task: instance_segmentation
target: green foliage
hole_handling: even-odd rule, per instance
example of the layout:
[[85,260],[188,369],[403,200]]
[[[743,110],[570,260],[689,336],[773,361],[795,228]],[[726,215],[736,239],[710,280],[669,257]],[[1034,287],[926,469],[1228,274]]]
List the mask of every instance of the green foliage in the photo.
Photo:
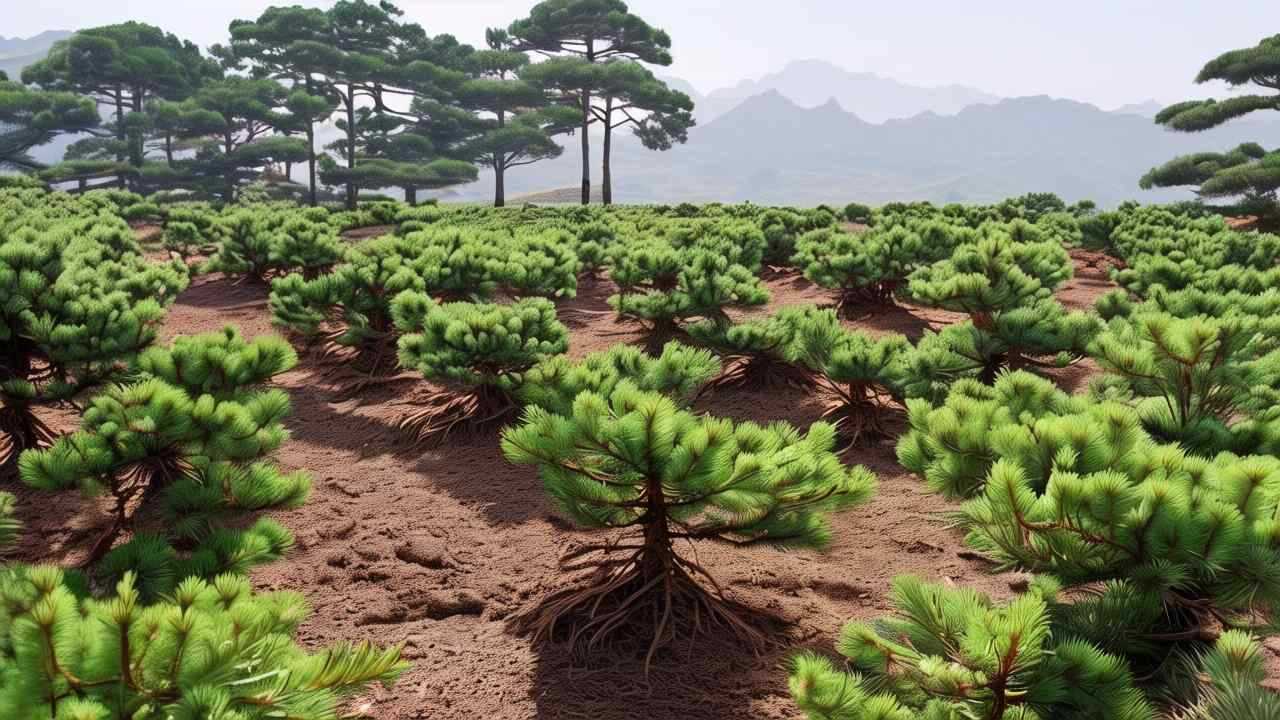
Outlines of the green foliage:
[[525,372],[544,359],[564,353],[568,347],[568,332],[557,319],[554,305],[545,299],[529,298],[510,305],[455,303],[437,304],[424,294],[408,292],[398,296],[392,304],[392,315],[400,332],[399,351],[401,365],[418,370],[428,379],[453,381],[466,385],[492,385],[509,392],[521,386]]
[[704,226],[680,229],[667,238],[649,236],[623,245],[613,252],[610,276],[619,287],[619,293],[608,300],[620,317],[639,321],[651,327],[652,337],[664,341],[685,319],[700,318],[727,323],[726,307],[763,305],[770,297],[756,274],[764,251],[764,238],[758,229],[745,226],[708,228]]
[[828,396],[825,418],[835,418],[835,426],[853,444],[864,438],[878,439],[890,435],[882,422],[892,406],[902,398],[906,369],[904,359],[911,349],[910,343],[901,335],[892,334],[874,339],[861,332],[842,329],[839,323],[828,322],[808,323],[801,331],[798,339],[799,353],[814,374],[819,386]]
[[804,388],[810,387],[814,381],[804,363],[804,339],[838,332],[839,321],[834,312],[810,306],[785,307],[767,318],[747,320],[730,325],[708,320],[688,326],[687,332],[696,342],[713,349],[725,358],[727,364],[724,374],[713,383],[718,387],[734,386],[771,387],[781,384]]
[[32,412],[38,404],[65,399],[84,387],[119,378],[133,356],[153,343],[166,306],[187,284],[186,270],[180,263],[152,264],[145,261],[128,225],[96,204],[110,198],[99,195],[77,199],[35,191],[13,190],[0,192],[0,477],[11,474],[20,451],[48,443],[53,434]]
[[1161,313],[1141,313],[1127,320],[1114,320],[1093,345],[1092,353],[1106,370],[1123,378],[1140,401],[1138,407],[1145,427],[1155,437],[1209,454],[1234,446],[1230,426],[1242,417],[1272,409],[1280,395],[1280,351],[1272,334],[1261,331],[1258,320],[1237,314],[1216,320],[1205,317],[1177,318]]
[[866,501],[874,491],[874,477],[864,468],[845,468],[833,451],[836,433],[830,425],[816,424],[805,435],[784,424],[737,423],[682,411],[669,397],[621,383],[608,398],[587,391],[577,396],[570,415],[556,415],[536,406],[527,410],[522,424],[503,433],[502,448],[511,462],[536,465],[551,500],[572,522],[587,528],[636,528],[642,537],[627,558],[612,557],[628,546],[597,546],[577,552],[603,551],[598,571],[579,586],[556,593],[531,617],[530,630],[543,635],[563,616],[577,614],[575,636],[601,641],[630,618],[649,623],[650,651],[682,633],[677,629],[698,616],[697,627],[721,626],[746,638],[755,635],[726,601],[708,594],[694,577],[705,572],[676,553],[677,540],[730,540],[741,545],[760,543],[789,547],[824,547],[831,539],[826,513]]
[[[1140,181],[1142,188],[1184,186],[1196,186],[1198,195],[1208,197],[1242,196],[1261,214],[1273,219],[1280,210],[1276,197],[1280,184],[1280,152],[1268,151],[1255,143],[1246,143],[1227,153],[1203,153],[1179,157],[1148,172]],[[1196,132],[1210,129],[1257,111],[1276,110],[1278,100],[1275,78],[1280,71],[1280,36],[1270,36],[1251,48],[1236,49],[1223,54],[1206,64],[1196,78],[1196,82],[1224,81],[1232,87],[1254,85],[1263,89],[1264,94],[1237,95],[1222,101],[1212,99],[1181,102],[1164,109],[1154,118],[1157,123],[1177,131]]]
[[57,567],[4,568],[0,660],[0,714],[12,718],[45,717],[103,720],[173,717],[266,719],[285,716],[308,720],[336,718],[346,700],[375,682],[388,685],[407,668],[398,647],[383,650],[367,643],[341,643],[311,654],[294,641],[298,628],[308,615],[307,601],[297,592],[254,593],[246,579],[225,575],[209,581],[192,578],[181,583],[165,598],[147,602],[131,573],[120,579],[114,594],[102,599],[87,599],[77,594],[73,580]]
[[881,225],[869,230],[851,233],[832,229],[818,230],[805,235],[798,241],[795,264],[803,270],[805,277],[816,284],[838,291],[837,307],[844,314],[855,313],[861,305],[891,304],[909,276],[918,269],[948,257],[954,248],[973,239],[974,231],[938,220],[923,220],[890,225]]
[[895,614],[874,623],[850,622],[843,630],[837,647],[850,666],[843,670],[823,656],[805,652],[792,660],[790,690],[799,708],[812,720],[881,718],[888,720],[971,718],[1105,718],[1147,720],[1157,717],[1122,658],[1103,652],[1086,642],[1066,636],[1055,622],[1055,588],[1051,582],[1037,582],[1028,592],[1000,605],[978,592],[928,583],[909,576],[894,580],[893,595]]
[[329,268],[342,257],[342,246],[335,229],[324,219],[314,219],[301,212],[273,211],[263,208],[248,207],[224,213],[208,232],[220,240],[216,251],[202,269],[206,272],[216,272],[244,277],[257,282],[265,282],[271,277],[296,272],[310,278]]
[[[21,477],[26,484],[45,490],[77,488],[90,495],[110,495],[113,500],[113,523],[92,547],[87,565],[103,561],[101,571],[111,579],[136,570],[143,593],[149,597],[168,592],[184,577],[246,571],[252,566],[278,557],[293,544],[290,534],[275,522],[263,519],[243,531],[224,527],[223,518],[246,511],[301,505],[309,492],[310,480],[305,473],[284,474],[264,460],[289,437],[281,422],[289,410],[288,396],[280,390],[261,390],[261,384],[293,366],[297,358],[281,339],[242,340],[233,328],[220,333],[177,339],[169,349],[152,348],[138,360],[139,381],[111,387],[91,400],[78,430],[44,450],[29,450],[20,457]],[[113,551],[115,542],[139,511],[139,503],[160,507],[166,519],[163,537],[141,534]]]
[[633,346],[615,345],[606,350],[592,353],[577,362],[563,355],[550,357],[529,370],[518,392],[521,405],[540,407],[553,414],[566,416],[572,414],[574,399],[585,391],[605,397],[611,396],[616,388],[625,383],[645,392],[662,393],[681,406],[688,406],[706,385],[720,374],[721,365],[710,352],[671,341],[654,357]]
[[843,217],[847,222],[859,224],[868,224],[872,221],[873,211],[869,206],[855,202],[847,204],[843,210]]

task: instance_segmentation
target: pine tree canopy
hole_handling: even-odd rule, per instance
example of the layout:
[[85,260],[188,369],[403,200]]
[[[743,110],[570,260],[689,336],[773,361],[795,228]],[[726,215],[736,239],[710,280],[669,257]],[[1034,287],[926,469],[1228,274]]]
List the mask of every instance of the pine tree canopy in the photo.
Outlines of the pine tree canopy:
[[899,720],[967,718],[1111,718],[1127,720],[1150,720],[1157,717],[1122,658],[1103,652],[1088,643],[1062,636],[1054,618],[1056,586],[1050,581],[1036,581],[1028,592],[1000,605],[972,590],[927,583],[907,575],[893,581],[893,615],[873,623],[853,622],[844,627],[837,647],[848,663],[848,670],[815,653],[802,653],[792,660],[790,691],[800,709],[812,720]]
[[607,398],[588,391],[577,396],[570,415],[556,415],[536,406],[528,409],[521,425],[505,431],[501,445],[510,462],[536,465],[552,502],[573,522],[587,528],[635,528],[642,538],[636,545],[593,545],[574,554],[604,553],[596,572],[579,586],[556,593],[528,617],[528,628],[538,637],[550,631],[561,617],[589,610],[585,617],[574,619],[576,637],[594,646],[631,619],[644,626],[643,636],[651,640],[649,656],[693,616],[700,617],[699,627],[720,625],[744,638],[759,639],[729,602],[705,590],[696,578],[708,572],[676,553],[674,543],[681,539],[818,548],[829,544],[831,533],[825,514],[867,501],[875,490],[874,476],[863,467],[846,468],[834,453],[835,431],[829,424],[815,424],[804,434],[782,423],[764,426],[695,415],[683,410],[663,394],[641,391],[624,381]]
[[805,338],[837,334],[840,322],[834,311],[808,306],[785,307],[769,318],[748,320],[728,325],[712,320],[703,321],[689,326],[686,331],[698,343],[712,348],[724,357],[726,364],[725,372],[713,383],[713,387],[788,385],[802,389],[812,387],[814,379],[805,363]]
[[571,415],[575,398],[584,391],[607,397],[624,382],[642,391],[661,393],[671,398],[677,405],[686,406],[720,373],[721,365],[710,352],[673,341],[665,345],[659,355],[653,356],[631,345],[615,345],[607,350],[592,353],[577,362],[564,355],[552,356],[530,369],[518,391],[522,406],[539,406],[554,415]]

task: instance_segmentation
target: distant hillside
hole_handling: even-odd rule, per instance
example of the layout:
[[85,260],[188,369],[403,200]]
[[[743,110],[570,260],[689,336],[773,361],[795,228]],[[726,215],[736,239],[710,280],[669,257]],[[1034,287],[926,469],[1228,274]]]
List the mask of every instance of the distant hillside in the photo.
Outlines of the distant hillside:
[[[1052,191],[1069,200],[1092,199],[1109,206],[1128,199],[1155,201],[1189,197],[1178,191],[1144,192],[1137,187],[1138,178],[1149,168],[1179,154],[1208,149],[1220,149],[1280,134],[1280,120],[1241,120],[1202,134],[1170,133],[1137,114],[1105,112],[1089,104],[1040,96],[1011,99],[988,105],[974,105],[950,116],[929,113],[876,126],[832,102],[806,109],[777,92],[767,92],[748,99],[724,116],[692,130],[688,144],[664,153],[646,151],[630,136],[618,142],[614,157],[615,197],[619,202],[744,201],[773,204],[845,203],[854,200],[875,203],[903,200],[988,202],[1030,191]],[[506,176],[510,195],[577,185],[580,159],[574,146],[560,158],[517,170]],[[464,198],[484,200],[492,181],[484,175],[481,181],[460,189]],[[592,176],[598,180],[598,150]]]
[[1142,117],[1153,118],[1164,108],[1163,104],[1154,100],[1148,100],[1143,102],[1124,105],[1112,111],[1116,113],[1137,115]]
[[23,68],[44,58],[53,44],[72,35],[71,31],[46,31],[29,38],[7,38],[0,35],[0,69],[13,79],[18,79]]
[[833,99],[841,106],[868,122],[879,123],[889,119],[910,117],[925,112],[953,114],[970,105],[998,101],[998,97],[967,86],[918,87],[871,73],[852,72],[822,60],[804,60],[789,63],[783,69],[756,80],[744,80],[732,87],[712,91],[702,98],[696,113],[700,122],[706,123],[728,112],[747,99],[769,91],[776,91],[786,98],[803,107],[815,107]]

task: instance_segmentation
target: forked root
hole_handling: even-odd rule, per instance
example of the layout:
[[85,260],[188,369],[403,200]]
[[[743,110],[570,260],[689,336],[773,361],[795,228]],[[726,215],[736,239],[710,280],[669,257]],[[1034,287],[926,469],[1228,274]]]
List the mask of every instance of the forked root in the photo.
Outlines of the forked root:
[[[623,545],[589,547],[602,555],[575,568],[592,570],[581,582],[549,594],[533,608],[512,618],[512,628],[538,642],[565,638],[579,659],[605,647],[640,652],[644,647],[644,670],[647,675],[657,652],[678,638],[693,639],[700,635],[724,631],[756,653],[765,650],[774,634],[769,631],[782,623],[780,618],[728,599],[713,578],[698,563],[678,556],[671,548],[639,547],[626,557],[613,557]],[[697,580],[701,577],[710,588]]]
[[434,391],[420,404],[420,408],[401,419],[398,424],[399,429],[408,435],[415,446],[430,442],[441,442],[453,432],[478,433],[497,429],[519,416],[519,407],[506,392],[488,385],[482,385],[463,392],[444,390]]
[[336,386],[336,400],[346,400],[371,387],[415,377],[407,374],[397,373],[399,366],[394,336],[371,340],[359,346],[349,346],[338,343],[337,338],[342,332],[335,332],[324,335],[314,351],[317,366],[321,368],[321,376]]

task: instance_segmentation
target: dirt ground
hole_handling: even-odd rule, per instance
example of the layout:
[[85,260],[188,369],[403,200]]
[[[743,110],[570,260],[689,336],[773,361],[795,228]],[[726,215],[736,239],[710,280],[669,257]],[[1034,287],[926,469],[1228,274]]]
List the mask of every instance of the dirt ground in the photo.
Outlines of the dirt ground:
[[[843,622],[884,613],[891,578],[907,572],[1007,597],[1023,578],[1015,574],[994,575],[986,564],[965,552],[958,532],[947,529],[944,514],[953,508],[896,465],[891,441],[847,453],[848,463],[866,465],[879,476],[880,489],[872,503],[834,517],[835,544],[825,553],[730,548],[706,543],[695,548],[700,560],[736,600],[781,614],[791,623],[780,645],[758,656],[713,638],[665,650],[646,681],[638,657],[596,657],[577,663],[561,645],[535,645],[507,631],[505,618],[566,581],[556,558],[576,543],[600,540],[600,534],[576,531],[555,517],[532,467],[506,464],[494,438],[452,440],[440,447],[404,453],[393,426],[424,386],[413,381],[367,393],[361,400],[339,403],[308,359],[277,382],[293,396],[292,437],[278,457],[284,467],[310,469],[315,480],[312,498],[303,508],[274,515],[296,533],[298,545],[285,559],[254,573],[259,588],[303,591],[315,609],[299,635],[308,646],[364,637],[385,644],[402,643],[413,666],[395,687],[356,700],[356,706],[379,720],[565,718],[796,718],[786,687],[785,659],[798,648],[830,649]],[[272,331],[265,289],[213,276],[197,279],[169,311],[163,339],[237,324],[248,337]],[[75,563],[104,519],[100,508],[72,493],[57,496],[21,491],[22,518],[29,528],[18,554],[25,558]],[[741,419],[784,419],[803,426],[820,417],[819,403],[799,392],[720,392],[700,403],[697,409]],[[574,356],[641,338],[604,313],[566,313]],[[913,338],[958,318],[952,313],[901,306],[849,324],[871,332],[900,332]],[[826,292],[795,276],[769,279],[774,298],[765,313],[784,305],[828,300]],[[1082,272],[1061,293],[1069,306],[1083,307],[1112,286],[1096,273]],[[562,304],[564,310],[606,311],[610,285],[603,281]],[[1080,388],[1096,368],[1082,365],[1056,372],[1065,387]]]

